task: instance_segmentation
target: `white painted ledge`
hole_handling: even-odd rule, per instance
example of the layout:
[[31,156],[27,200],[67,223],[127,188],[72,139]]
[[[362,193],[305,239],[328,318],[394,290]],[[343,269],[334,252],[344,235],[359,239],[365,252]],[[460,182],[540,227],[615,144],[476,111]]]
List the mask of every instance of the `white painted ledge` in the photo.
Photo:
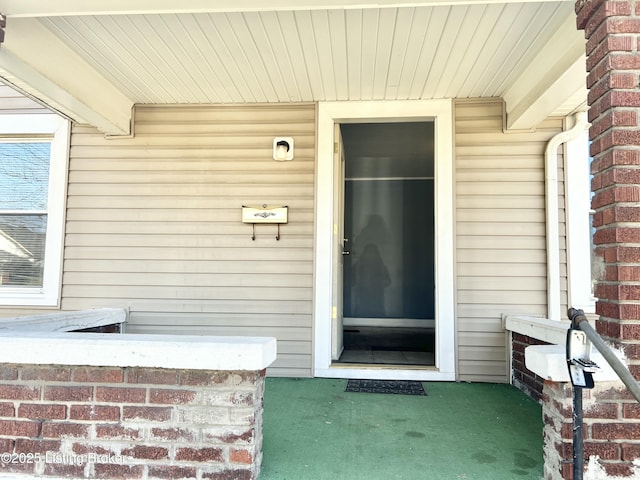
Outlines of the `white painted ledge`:
[[6,318],[0,318],[0,332],[8,330],[18,330],[23,332],[30,331],[45,331],[49,332],[62,331],[71,331],[123,323],[127,321],[127,311],[122,308],[98,308],[89,310],[75,311],[71,311],[49,312],[37,315]]
[[82,333],[78,332],[44,332],[0,331],[0,363],[73,365],[83,366],[144,367],[156,368],[210,370],[263,370],[276,360],[276,339],[268,337],[239,337],[121,334]]
[[[566,361],[566,345],[537,345],[525,348],[525,364],[528,369],[544,379],[556,382],[571,382]],[[590,358],[601,368],[593,376],[595,382],[608,381],[614,381],[618,380],[618,376],[599,352],[594,348]],[[616,350],[615,353],[624,364],[625,359],[623,354]]]
[[546,318],[521,315],[508,315],[504,317],[505,330],[517,333],[548,343],[561,345],[565,345],[567,332],[570,326],[570,321],[565,321],[551,320]]

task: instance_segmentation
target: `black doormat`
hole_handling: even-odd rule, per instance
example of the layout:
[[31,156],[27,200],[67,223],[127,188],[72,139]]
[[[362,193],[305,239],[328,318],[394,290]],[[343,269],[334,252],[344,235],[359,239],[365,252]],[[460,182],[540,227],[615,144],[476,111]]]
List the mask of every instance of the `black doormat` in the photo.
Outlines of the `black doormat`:
[[407,395],[427,395],[421,382],[417,381],[395,380],[359,380],[349,379],[345,391],[350,392],[377,393]]

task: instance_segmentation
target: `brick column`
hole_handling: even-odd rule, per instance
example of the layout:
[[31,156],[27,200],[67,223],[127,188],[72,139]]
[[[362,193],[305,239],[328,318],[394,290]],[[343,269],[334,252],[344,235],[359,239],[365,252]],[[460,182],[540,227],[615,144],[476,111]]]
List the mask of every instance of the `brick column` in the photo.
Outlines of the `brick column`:
[[[589,111],[593,182],[592,181],[596,254],[603,267],[596,289],[598,318],[596,329],[611,345],[624,351],[629,361],[629,368],[636,378],[640,378],[640,125],[637,120],[640,109],[640,2],[630,1],[581,0],[576,3],[577,27],[585,30],[589,96]],[[585,455],[589,470],[598,472],[597,478],[625,477],[640,478],[640,467],[633,465],[640,455],[640,409],[621,382],[600,383],[593,391],[586,393],[585,418]],[[570,390],[560,385],[545,384],[544,402],[546,407],[545,414],[545,478],[571,478],[571,433]]]
[[614,2],[596,0],[577,3],[578,28],[585,29],[589,96],[589,119],[592,124],[590,131],[594,196],[592,206],[596,212],[594,219],[596,252],[604,265],[604,276],[599,280],[596,288],[598,321],[597,330],[604,338],[622,347],[629,358],[633,359],[631,369],[636,377],[640,377],[640,128],[637,118],[640,107],[640,3],[626,1]]

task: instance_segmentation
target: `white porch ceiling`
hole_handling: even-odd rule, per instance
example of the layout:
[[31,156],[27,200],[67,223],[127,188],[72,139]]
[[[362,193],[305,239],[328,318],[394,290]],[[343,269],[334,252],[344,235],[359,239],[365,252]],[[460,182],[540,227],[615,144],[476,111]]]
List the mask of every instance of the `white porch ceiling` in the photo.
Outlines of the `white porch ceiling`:
[[446,98],[504,97],[509,128],[530,128],[551,113],[567,114],[586,102],[584,36],[576,28],[572,2],[549,2],[483,3],[476,1],[402,3],[389,0],[373,7],[355,0],[328,8],[311,1],[279,0],[264,11],[261,2],[247,0],[243,2],[184,0],[171,10],[169,1],[82,1],[0,0],[0,11],[8,16],[5,42],[0,49],[0,77],[77,121],[94,124],[107,134],[128,134],[132,104],[266,103],[347,100],[390,100]]

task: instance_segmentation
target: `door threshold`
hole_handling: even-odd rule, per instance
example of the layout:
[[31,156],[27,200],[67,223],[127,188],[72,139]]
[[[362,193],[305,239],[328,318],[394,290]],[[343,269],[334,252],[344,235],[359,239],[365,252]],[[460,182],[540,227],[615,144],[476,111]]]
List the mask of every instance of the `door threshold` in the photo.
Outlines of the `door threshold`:
[[365,363],[357,363],[335,362],[330,365],[330,368],[335,368],[340,369],[344,368],[357,369],[364,369],[409,370],[424,370],[439,371],[434,365],[417,365],[397,364],[377,363],[379,364]]
[[433,366],[416,366],[381,364],[331,364],[327,369],[316,368],[314,372],[314,377],[327,378],[356,379],[389,380],[441,381],[456,381],[455,372],[445,372]]

